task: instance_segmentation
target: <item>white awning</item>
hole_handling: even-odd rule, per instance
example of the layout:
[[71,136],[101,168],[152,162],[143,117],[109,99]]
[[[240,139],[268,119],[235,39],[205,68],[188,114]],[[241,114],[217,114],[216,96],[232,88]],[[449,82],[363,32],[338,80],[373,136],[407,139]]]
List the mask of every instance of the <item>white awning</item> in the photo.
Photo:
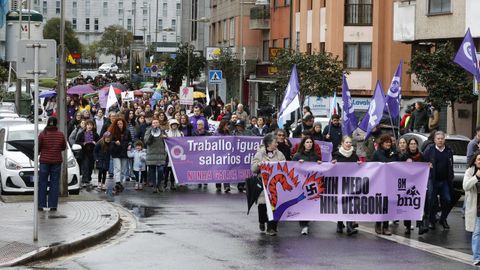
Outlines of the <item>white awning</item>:
[[248,79],[247,81],[251,83],[260,83],[273,84],[277,82],[277,79],[265,78],[257,78],[255,79]]

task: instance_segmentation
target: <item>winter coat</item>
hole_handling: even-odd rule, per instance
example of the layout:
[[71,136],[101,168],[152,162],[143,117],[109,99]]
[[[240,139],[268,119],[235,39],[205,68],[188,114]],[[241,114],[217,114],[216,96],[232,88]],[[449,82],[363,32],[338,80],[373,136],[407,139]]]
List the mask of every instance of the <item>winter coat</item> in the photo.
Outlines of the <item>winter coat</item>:
[[146,129],[144,140],[147,147],[146,158],[146,165],[152,165],[160,166],[165,165],[167,157],[167,153],[166,151],[164,139],[166,135],[165,131],[161,131],[160,136],[156,137],[152,136],[151,132],[153,131],[151,126]]
[[79,134],[83,132],[83,129],[79,126],[77,126],[68,137],[68,141],[70,145],[71,146],[76,143],[77,139]]
[[[321,148],[319,144],[318,143],[314,143],[314,152],[320,157],[322,157]],[[300,143],[296,143],[298,144],[295,144],[291,150],[291,155],[294,156],[297,152],[300,145]]]
[[428,132],[428,123],[429,119],[428,112],[424,109],[420,110],[414,110],[412,113],[408,122],[409,130],[416,131],[420,131],[423,127],[424,132]]
[[287,139],[286,138],[284,143],[278,143],[277,149],[282,152],[282,153],[287,161],[292,159],[291,152],[292,145],[290,141]]
[[[193,129],[191,130],[196,131],[197,127],[197,121],[201,120],[202,121],[204,122],[204,127],[207,128],[209,127],[207,119],[203,116],[201,115],[197,116],[193,115],[194,116],[191,116],[189,120],[191,125],[192,125]],[[186,134],[184,134],[184,136],[189,136]]]
[[[429,179],[434,180],[439,180],[441,179],[436,179],[436,172],[435,174],[437,163],[436,164],[435,152],[436,147],[433,143],[433,145],[427,148],[424,153],[423,156],[425,162],[429,162],[432,164],[432,168],[430,170]],[[445,146],[445,150],[443,151],[447,151],[448,157],[449,155],[448,177],[447,181],[450,186],[452,185],[452,182],[454,178],[453,163],[453,151],[447,146]]]
[[355,151],[353,151],[351,156],[349,157],[347,157],[342,154],[338,151],[337,151],[332,154],[332,160],[336,160],[338,162],[355,162],[359,161],[359,157],[357,155]]
[[128,150],[127,154],[129,158],[133,158],[133,170],[136,171],[146,171],[146,153],[145,149],[143,149],[139,151],[137,149],[133,149],[129,151]]
[[[329,141],[332,142],[334,151],[336,151],[338,148],[341,142],[343,136],[342,129],[341,125],[336,126],[330,124],[325,127],[323,133],[325,140],[325,141]],[[330,138],[328,139],[326,139],[326,135],[330,134]]]
[[294,155],[292,159],[293,161],[297,161],[302,160],[306,162],[314,162],[321,161],[321,156],[318,156],[315,152],[315,151],[306,151],[302,152],[298,152]]
[[374,152],[373,157],[371,161],[382,162],[386,163],[391,162],[398,161],[398,153],[394,150],[396,149],[390,149],[386,150],[380,147],[379,149]]
[[128,151],[128,147],[131,141],[131,138],[130,133],[128,129],[125,129],[119,140],[121,145],[117,145],[114,138],[112,138],[113,148],[112,146],[111,157],[114,158],[128,158],[127,151]]
[[476,185],[479,180],[475,174],[475,165],[466,170],[463,180],[463,188],[465,192],[465,227],[467,231],[472,232],[474,231],[477,217],[477,189]]
[[[272,158],[267,155],[266,149],[264,145],[260,145],[252,161],[251,165],[251,169],[254,174],[259,174],[260,172],[260,165],[262,162],[273,161],[285,161],[285,157],[280,150],[274,150]],[[265,196],[263,192],[265,191],[262,191],[257,201],[258,204],[266,204]]]
[[[78,144],[82,146],[82,149],[78,158],[88,158],[92,159],[94,155],[93,155],[95,144],[90,143],[86,144],[84,143],[85,141],[85,131],[81,131],[77,136],[77,138],[74,144]],[[93,141],[96,143],[99,139],[99,135],[94,131],[92,131],[93,133]]]
[[63,162],[62,153],[66,148],[66,143],[63,132],[59,131],[57,127],[53,126],[47,126],[38,136],[39,149],[40,159],[39,158],[40,163],[53,164],[60,164]]
[[113,146],[113,142],[110,142],[105,149],[105,152],[102,148],[102,143],[97,143],[94,148],[94,156],[96,163],[96,168],[99,169],[108,170],[109,168],[110,162],[110,158],[111,154],[110,153]]
[[262,137],[266,135],[268,133],[269,129],[267,125],[265,125],[261,128],[257,127],[253,127],[251,130],[255,136],[262,136]]
[[144,141],[144,137],[146,130],[149,125],[145,123],[141,123],[143,124],[137,124],[136,127],[136,133],[135,131],[136,136],[135,140],[141,140],[142,142]]

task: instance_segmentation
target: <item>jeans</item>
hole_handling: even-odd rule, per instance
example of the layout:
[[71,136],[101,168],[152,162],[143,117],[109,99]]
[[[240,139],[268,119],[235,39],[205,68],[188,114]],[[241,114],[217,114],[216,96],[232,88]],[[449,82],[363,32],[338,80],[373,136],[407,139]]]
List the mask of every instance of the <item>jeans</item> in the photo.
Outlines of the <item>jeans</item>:
[[113,158],[110,158],[109,163],[109,168],[108,173],[111,175],[113,175],[114,171],[113,164]]
[[47,208],[47,187],[49,187],[48,196],[48,208],[57,208],[58,204],[59,188],[59,184],[61,168],[61,164],[52,164],[40,163],[39,178],[38,203],[39,203],[38,208]]
[[82,168],[81,166],[82,174],[82,182],[85,183],[90,183],[92,179],[91,175],[92,175],[94,164],[94,162],[93,157],[90,157],[86,155],[85,154],[82,160]]
[[127,168],[128,164],[128,159],[124,158],[113,158],[113,164],[114,174],[114,178],[116,183],[122,183],[125,178],[125,172]]
[[428,217],[430,222],[435,223],[436,219],[436,209],[437,203],[436,203],[438,195],[440,196],[441,205],[440,210],[441,208],[441,215],[440,220],[443,221],[447,219],[448,214],[450,210],[451,200],[450,189],[447,181],[438,181],[430,179],[428,183],[427,199],[428,205]]
[[107,174],[107,170],[103,169],[98,169],[98,183],[105,184],[105,182]]
[[137,171],[133,170],[133,173],[135,177],[135,180],[136,182],[141,184],[146,183],[146,179],[147,171],[143,170],[145,171]]
[[472,235],[472,247],[473,257],[473,261],[476,262],[480,261],[480,217],[477,217],[476,219],[474,231]]
[[148,176],[149,180],[152,184],[154,188],[160,188],[164,177],[164,167],[163,165],[159,166],[155,165],[148,165]]

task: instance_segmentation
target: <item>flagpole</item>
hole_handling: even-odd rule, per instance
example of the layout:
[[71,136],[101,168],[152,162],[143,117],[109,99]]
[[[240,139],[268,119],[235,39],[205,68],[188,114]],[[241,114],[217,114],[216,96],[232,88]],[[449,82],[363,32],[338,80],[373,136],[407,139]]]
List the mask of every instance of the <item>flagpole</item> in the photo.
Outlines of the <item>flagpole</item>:
[[393,134],[394,134],[395,140],[397,140],[397,135],[394,129],[393,121],[391,116],[390,109],[388,105],[388,103],[384,104],[387,106],[387,110],[388,112],[391,125]]

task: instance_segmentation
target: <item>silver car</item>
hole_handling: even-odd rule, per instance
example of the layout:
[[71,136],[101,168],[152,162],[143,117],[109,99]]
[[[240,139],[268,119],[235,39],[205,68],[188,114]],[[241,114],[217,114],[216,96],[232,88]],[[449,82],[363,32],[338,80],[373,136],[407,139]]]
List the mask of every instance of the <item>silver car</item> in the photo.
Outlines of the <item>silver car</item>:
[[[467,163],[466,153],[468,144],[470,140],[469,138],[462,135],[451,135],[447,134],[445,140],[446,145],[453,151],[453,156],[454,176],[453,185],[455,190],[463,193],[462,182],[463,184],[463,177],[466,169]],[[429,134],[421,133],[406,133],[400,137],[408,139],[413,137],[418,140],[419,145],[423,150],[423,144],[427,141]]]

